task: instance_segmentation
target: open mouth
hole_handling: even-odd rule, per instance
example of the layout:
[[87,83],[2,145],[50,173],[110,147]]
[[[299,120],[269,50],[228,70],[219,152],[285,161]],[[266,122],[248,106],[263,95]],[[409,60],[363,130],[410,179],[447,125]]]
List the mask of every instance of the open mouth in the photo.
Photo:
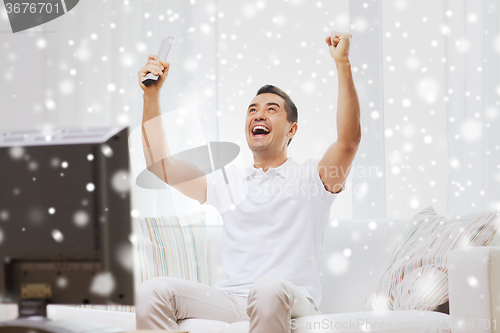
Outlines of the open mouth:
[[257,125],[252,128],[252,136],[265,136],[269,134],[270,133],[270,129],[264,126],[260,125]]

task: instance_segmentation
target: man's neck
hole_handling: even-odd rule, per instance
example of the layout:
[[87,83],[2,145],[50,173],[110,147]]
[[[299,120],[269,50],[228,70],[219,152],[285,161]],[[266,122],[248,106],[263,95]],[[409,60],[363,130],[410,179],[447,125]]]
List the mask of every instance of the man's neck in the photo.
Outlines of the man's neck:
[[286,152],[285,152],[271,156],[260,156],[256,154],[254,154],[254,167],[257,169],[262,168],[265,173],[269,168],[276,168],[285,163],[287,159]]

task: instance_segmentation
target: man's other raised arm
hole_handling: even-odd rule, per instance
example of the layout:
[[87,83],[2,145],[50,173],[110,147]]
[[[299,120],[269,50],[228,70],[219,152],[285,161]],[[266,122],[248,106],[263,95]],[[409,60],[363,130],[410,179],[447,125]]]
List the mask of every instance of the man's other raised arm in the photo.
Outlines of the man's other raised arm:
[[351,69],[351,65],[348,57],[350,40],[352,36],[350,33],[345,33],[333,31],[325,40],[329,47],[330,53],[334,59],[336,64],[338,74],[339,86],[337,116],[337,127],[338,139],[332,143],[318,164],[318,172],[327,190],[333,193],[339,193],[343,188],[361,140],[360,111],[359,101],[354,84]]

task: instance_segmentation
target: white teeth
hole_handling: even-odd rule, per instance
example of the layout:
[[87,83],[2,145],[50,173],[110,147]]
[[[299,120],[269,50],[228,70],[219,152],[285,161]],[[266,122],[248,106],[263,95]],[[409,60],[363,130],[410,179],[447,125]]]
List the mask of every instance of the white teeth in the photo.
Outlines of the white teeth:
[[256,126],[252,129],[253,134],[254,132],[255,134],[255,130],[258,129],[262,129],[266,131],[266,132],[270,132],[271,131],[267,128],[263,126],[259,125],[258,125]]

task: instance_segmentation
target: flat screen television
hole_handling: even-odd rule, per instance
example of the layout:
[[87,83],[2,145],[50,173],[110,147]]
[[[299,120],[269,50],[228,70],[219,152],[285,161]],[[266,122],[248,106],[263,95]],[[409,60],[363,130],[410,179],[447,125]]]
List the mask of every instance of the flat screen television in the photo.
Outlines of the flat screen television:
[[50,321],[45,318],[47,304],[134,304],[129,161],[128,140],[128,127],[97,127],[93,128],[60,128],[47,131],[0,131],[0,303],[18,303],[20,317],[12,322],[0,323],[0,332],[74,332],[75,323]]

